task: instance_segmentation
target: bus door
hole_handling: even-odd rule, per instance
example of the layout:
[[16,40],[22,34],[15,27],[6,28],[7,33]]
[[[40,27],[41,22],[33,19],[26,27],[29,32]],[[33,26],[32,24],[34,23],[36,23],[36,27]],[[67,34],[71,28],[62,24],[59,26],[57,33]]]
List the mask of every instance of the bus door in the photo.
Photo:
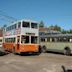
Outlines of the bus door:
[[17,36],[17,49],[19,49],[20,40],[20,36]]

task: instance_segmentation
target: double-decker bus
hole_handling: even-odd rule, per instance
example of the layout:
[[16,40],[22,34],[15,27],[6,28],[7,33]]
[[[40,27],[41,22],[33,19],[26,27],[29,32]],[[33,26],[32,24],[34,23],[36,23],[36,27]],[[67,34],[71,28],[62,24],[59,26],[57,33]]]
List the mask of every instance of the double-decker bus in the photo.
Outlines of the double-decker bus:
[[15,22],[10,25],[6,27],[4,33],[3,32],[4,36],[3,47],[5,51],[10,51],[14,53],[20,53],[18,54],[23,53],[25,53],[38,52],[39,48],[39,27],[38,22],[29,20],[22,20]]
[[41,35],[40,38],[40,45],[42,46],[43,50],[43,51],[47,51],[56,52],[62,53],[66,55],[70,55],[72,52],[72,34],[49,34],[45,35]]

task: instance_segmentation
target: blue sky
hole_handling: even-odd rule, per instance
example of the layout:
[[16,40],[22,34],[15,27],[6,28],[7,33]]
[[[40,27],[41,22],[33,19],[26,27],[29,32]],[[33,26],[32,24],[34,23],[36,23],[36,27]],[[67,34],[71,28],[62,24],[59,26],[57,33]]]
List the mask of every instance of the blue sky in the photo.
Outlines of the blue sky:
[[[52,25],[56,25],[56,24],[67,30],[68,29],[72,29],[72,0],[0,0],[0,10],[4,12],[0,12],[0,15],[1,14],[5,14],[6,15],[11,16],[17,19],[29,19],[39,21],[43,20],[45,24],[46,27]],[[0,26],[4,26],[2,25],[7,24],[9,23],[5,20],[2,20],[2,19],[1,15],[0,16]]]

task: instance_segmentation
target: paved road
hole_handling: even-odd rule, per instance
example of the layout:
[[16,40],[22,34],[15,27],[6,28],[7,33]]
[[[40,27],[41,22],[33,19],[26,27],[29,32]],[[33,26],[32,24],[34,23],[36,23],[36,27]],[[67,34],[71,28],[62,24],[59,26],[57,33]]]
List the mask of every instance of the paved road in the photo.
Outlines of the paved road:
[[62,70],[61,66],[63,65],[67,68],[68,68],[72,69],[72,56],[66,56],[59,54],[46,53],[38,55],[32,56],[34,55],[28,56],[30,55],[26,56],[15,55],[11,53],[10,54],[2,56],[0,56],[0,72],[62,72]]

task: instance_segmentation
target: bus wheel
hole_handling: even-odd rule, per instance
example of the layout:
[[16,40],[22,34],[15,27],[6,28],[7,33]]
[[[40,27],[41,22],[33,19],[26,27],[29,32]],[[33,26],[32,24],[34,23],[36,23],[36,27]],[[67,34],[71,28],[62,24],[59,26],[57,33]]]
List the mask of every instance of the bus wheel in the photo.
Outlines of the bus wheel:
[[41,48],[43,47],[39,46],[38,54],[39,53],[40,55],[41,52]]
[[67,46],[64,50],[64,55],[70,56],[71,52],[70,48],[68,47]]
[[16,54],[15,46],[12,51],[13,54]]
[[46,46],[42,46],[42,53],[45,53],[47,50]]

